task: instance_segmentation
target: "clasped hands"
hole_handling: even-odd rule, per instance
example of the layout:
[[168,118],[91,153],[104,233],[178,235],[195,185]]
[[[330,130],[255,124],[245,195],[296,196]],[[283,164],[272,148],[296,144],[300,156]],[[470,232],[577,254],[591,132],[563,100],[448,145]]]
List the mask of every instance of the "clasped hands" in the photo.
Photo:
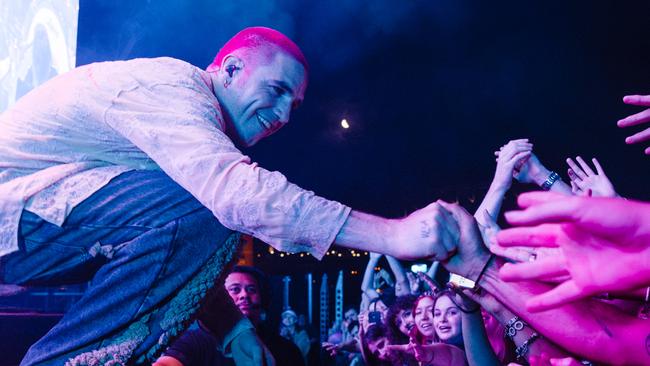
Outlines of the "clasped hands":
[[450,271],[474,280],[490,257],[490,253],[483,243],[478,226],[474,218],[461,206],[439,200],[401,220],[401,225],[402,234],[396,244],[395,257],[402,259],[409,259],[432,258],[439,261]]

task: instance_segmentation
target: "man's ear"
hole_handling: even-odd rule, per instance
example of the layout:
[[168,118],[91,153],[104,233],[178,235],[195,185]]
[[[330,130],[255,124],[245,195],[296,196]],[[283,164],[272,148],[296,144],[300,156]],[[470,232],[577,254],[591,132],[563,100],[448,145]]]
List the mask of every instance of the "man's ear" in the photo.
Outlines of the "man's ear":
[[233,78],[237,73],[243,69],[244,65],[243,61],[238,57],[234,55],[229,55],[224,58],[221,67],[221,71],[227,75],[223,75],[227,78]]

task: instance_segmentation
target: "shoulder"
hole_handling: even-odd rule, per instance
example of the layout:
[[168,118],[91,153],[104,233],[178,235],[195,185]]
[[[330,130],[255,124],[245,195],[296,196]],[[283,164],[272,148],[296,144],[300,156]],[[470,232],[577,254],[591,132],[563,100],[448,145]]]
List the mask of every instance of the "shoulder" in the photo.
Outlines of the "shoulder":
[[217,340],[209,333],[201,329],[193,329],[185,332],[175,341],[174,341],[164,353],[165,356],[170,356],[178,360],[184,365],[201,364],[199,358],[208,360],[213,358],[217,348]]
[[111,85],[115,84],[145,87],[152,87],[158,85],[185,86],[185,87],[205,89],[209,90],[206,86],[205,71],[185,61],[169,57],[160,57],[156,58],[139,58],[122,61],[116,61],[100,62],[82,66],[78,68],[77,72],[87,75],[95,80],[100,85]]

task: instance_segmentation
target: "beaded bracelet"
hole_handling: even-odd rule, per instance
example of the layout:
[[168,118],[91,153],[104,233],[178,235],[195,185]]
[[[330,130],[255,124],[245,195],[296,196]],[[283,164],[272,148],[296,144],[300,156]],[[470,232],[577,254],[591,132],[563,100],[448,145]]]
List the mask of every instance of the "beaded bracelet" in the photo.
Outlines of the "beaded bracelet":
[[513,318],[509,320],[508,324],[505,327],[505,336],[509,337],[510,339],[514,339],[514,338],[518,331],[522,330],[526,325],[526,323],[517,316],[514,316]]
[[529,346],[536,340],[540,338],[539,334],[535,332],[525,341],[525,342],[516,348],[516,356],[518,360],[524,358],[529,349]]

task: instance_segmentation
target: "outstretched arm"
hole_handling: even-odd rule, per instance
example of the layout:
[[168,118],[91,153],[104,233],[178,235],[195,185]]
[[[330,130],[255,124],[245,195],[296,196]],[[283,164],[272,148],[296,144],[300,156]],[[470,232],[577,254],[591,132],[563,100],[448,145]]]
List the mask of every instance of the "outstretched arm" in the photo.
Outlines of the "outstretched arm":
[[487,335],[479,305],[462,294],[456,296],[457,301],[465,308],[462,311],[462,333],[466,356],[470,366],[474,366],[483,365],[488,366],[492,365],[497,366],[501,364],[493,349]]
[[[476,292],[469,290],[464,290],[463,294],[480,304],[480,306],[493,316],[502,326],[506,327],[510,322],[514,320],[512,326],[517,326],[510,330],[510,335],[506,329],[506,334],[520,351],[520,356],[526,359],[532,364],[531,359],[544,355],[554,358],[561,358],[569,356],[568,353],[560,349],[544,337],[537,337],[533,338],[536,331],[523,321],[519,324],[515,325],[515,318],[516,314],[503,305],[493,296],[486,291]],[[527,343],[527,350],[522,346]],[[523,325],[520,330],[520,325]]]
[[407,260],[425,258],[446,259],[455,251],[458,238],[458,227],[450,213],[437,201],[417,211],[402,219],[387,219],[355,211],[351,212],[335,239],[335,244],[344,247],[372,252],[376,252]]
[[[525,183],[530,183],[538,185],[539,187],[543,187],[545,182],[550,179],[553,172],[544,166],[535,154],[532,154],[519,169],[515,177],[519,181]],[[550,191],[566,195],[572,195],[571,187],[558,178],[549,188]]]
[[362,295],[366,295],[369,300],[371,300],[379,296],[378,295],[375,290],[372,286],[373,280],[374,269],[376,266],[382,255],[378,253],[370,252],[369,258],[364,274],[361,287]]
[[496,218],[499,214],[504,196],[511,186],[513,176],[515,169],[523,164],[525,160],[529,158],[532,152],[533,145],[526,139],[510,140],[506,145],[502,146],[499,151],[495,152],[497,165],[494,177],[490,186],[482,202],[476,211],[475,215],[480,223],[482,213],[485,212],[492,217]]
[[395,277],[395,292],[396,296],[402,296],[410,294],[410,288],[408,280],[404,269],[399,261],[393,257],[389,256],[385,256],[393,273]]
[[593,299],[588,299],[568,304],[558,308],[533,314],[526,309],[526,299],[548,291],[551,287],[542,283],[528,282],[507,283],[500,279],[497,265],[492,265],[486,271],[479,284],[485,290],[494,296],[507,307],[511,309],[541,334],[568,351],[588,359],[609,364],[650,364],[650,324],[646,321],[627,314],[612,306]]

